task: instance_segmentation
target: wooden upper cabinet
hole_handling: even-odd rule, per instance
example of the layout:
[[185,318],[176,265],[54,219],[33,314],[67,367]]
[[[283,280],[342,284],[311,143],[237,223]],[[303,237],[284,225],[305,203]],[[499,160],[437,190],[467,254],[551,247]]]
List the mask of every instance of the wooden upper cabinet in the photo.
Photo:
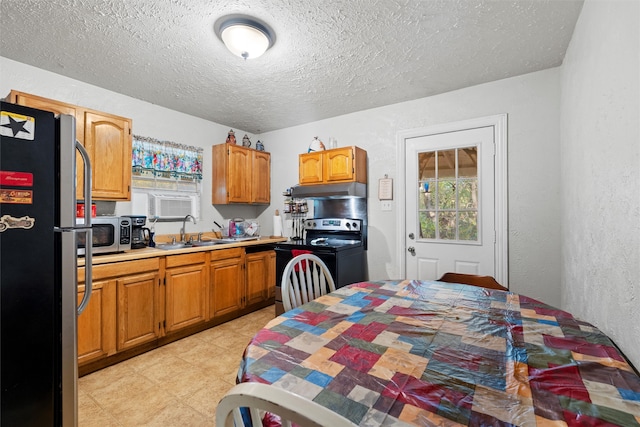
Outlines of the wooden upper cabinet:
[[250,204],[270,204],[270,153],[260,151],[237,145],[224,143],[212,146],[212,160],[213,164],[212,181],[212,204],[221,204],[245,203]]
[[303,185],[308,184],[355,182],[367,183],[367,171],[366,150],[353,146],[302,154],[299,155],[299,184]]
[[270,154],[262,151],[254,151],[252,154],[252,187],[251,185],[252,199],[253,203],[268,204],[270,203]]
[[[82,115],[82,109],[76,106],[58,101],[40,97],[16,91],[11,91],[9,97],[9,102],[28,107],[52,112],[56,114],[64,114],[71,115],[77,118]],[[82,143],[84,143],[84,128],[81,120],[76,120],[76,138]]]
[[311,152],[304,154],[300,154],[299,159],[299,184],[303,185],[306,184],[317,184],[323,182],[323,152]]
[[[132,128],[132,120],[127,118],[92,110],[82,107],[17,91],[11,91],[8,98],[10,102],[29,107],[53,112],[57,114],[68,114],[76,117],[76,138],[88,151],[93,168],[92,179],[92,198],[96,200],[130,200]],[[77,173],[77,194],[78,200],[84,198],[82,193],[84,169],[78,154]]]
[[130,200],[132,138],[131,133],[131,120],[124,118],[103,113],[84,111],[84,145],[91,159],[93,168],[92,183],[93,198],[111,200]]
[[252,162],[251,151],[244,149],[243,147],[231,144],[228,151],[228,163],[229,165],[227,170],[228,174],[228,201],[231,203],[251,203],[251,168]]

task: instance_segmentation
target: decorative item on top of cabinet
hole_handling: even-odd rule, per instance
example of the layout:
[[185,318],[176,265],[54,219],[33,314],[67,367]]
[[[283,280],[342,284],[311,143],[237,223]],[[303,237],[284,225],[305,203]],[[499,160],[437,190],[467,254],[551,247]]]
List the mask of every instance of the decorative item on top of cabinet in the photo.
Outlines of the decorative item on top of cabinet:
[[[85,148],[89,154],[93,169],[92,180],[92,197],[96,200],[114,200],[119,201],[130,200],[131,173],[132,123],[131,119],[78,106],[34,95],[12,90],[8,97],[9,102],[25,106],[61,114],[68,114],[76,117],[76,138]],[[77,188],[77,197],[81,200],[83,192],[82,186],[83,180],[79,178]],[[77,174],[80,178],[83,174],[82,162],[78,162]]]
[[226,143],[232,144],[236,144],[235,131],[234,133],[233,129],[230,129],[227,136]]
[[232,204],[236,203],[255,204],[270,204],[270,153],[232,144],[220,144],[212,146],[212,204]]
[[245,134],[242,141],[242,146],[247,147],[251,147],[251,142],[249,136],[246,134]]
[[305,153],[299,155],[299,185],[312,184],[353,182],[367,183],[367,154],[365,150],[355,146],[351,146],[314,152]]

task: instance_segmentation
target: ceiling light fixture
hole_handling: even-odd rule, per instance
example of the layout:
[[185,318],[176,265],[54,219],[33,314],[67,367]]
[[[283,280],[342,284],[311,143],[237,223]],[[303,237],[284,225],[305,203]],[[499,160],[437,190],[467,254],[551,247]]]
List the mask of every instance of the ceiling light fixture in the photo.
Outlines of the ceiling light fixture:
[[275,43],[275,34],[271,28],[265,23],[254,18],[244,15],[228,15],[218,19],[214,25],[215,33],[232,53],[245,59],[259,57]]

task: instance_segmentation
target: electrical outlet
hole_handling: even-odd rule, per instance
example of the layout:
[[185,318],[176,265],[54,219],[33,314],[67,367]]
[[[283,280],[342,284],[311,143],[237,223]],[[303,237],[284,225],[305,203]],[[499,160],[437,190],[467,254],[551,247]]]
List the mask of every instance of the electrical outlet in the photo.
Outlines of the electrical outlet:
[[381,204],[381,210],[384,211],[391,211],[392,209],[392,202],[390,201],[382,201]]

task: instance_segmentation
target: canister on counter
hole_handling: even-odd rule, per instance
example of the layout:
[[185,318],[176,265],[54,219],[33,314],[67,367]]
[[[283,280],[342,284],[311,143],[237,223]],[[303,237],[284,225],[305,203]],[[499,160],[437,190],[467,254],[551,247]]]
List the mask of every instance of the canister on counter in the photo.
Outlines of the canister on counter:
[[[76,217],[84,217],[85,213],[85,205],[83,201],[79,201],[76,205]],[[91,215],[92,217],[96,217],[96,205],[92,202],[91,209]]]

